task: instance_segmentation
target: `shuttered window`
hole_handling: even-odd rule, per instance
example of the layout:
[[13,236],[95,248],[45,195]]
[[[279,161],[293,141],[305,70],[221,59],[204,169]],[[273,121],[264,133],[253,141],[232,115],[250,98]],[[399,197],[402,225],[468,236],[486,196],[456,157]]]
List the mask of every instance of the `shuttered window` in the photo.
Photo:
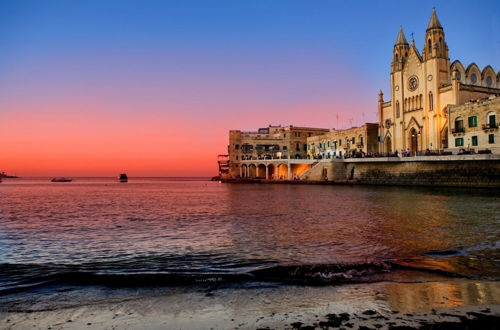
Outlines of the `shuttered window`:
[[472,146],[477,146],[478,144],[478,137],[476,136],[472,136],[471,140]]
[[477,116],[472,116],[468,117],[468,126],[471,127],[477,127]]

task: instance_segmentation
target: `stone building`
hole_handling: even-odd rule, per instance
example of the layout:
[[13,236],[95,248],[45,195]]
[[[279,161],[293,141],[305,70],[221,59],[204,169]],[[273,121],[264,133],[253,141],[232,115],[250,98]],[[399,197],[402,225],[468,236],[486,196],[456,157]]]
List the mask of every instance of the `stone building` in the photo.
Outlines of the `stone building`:
[[462,105],[450,105],[448,108],[448,117],[449,121],[448,126],[450,127],[448,140],[450,141],[449,150],[457,151],[462,148],[467,151],[471,150],[477,153],[484,153],[489,152],[496,153],[500,153],[500,139],[497,119],[500,112],[500,97],[490,96],[492,97],[476,100],[472,100]]
[[441,150],[450,147],[448,139],[449,135],[448,105],[461,105],[472,99],[478,99],[494,95],[500,95],[500,72],[496,74],[491,66],[486,66],[482,71],[474,62],[465,68],[458,60],[451,63],[448,57],[448,48],[445,37],[444,30],[439,21],[434,9],[426,31],[422,54],[416,47],[413,39],[409,45],[401,27],[393,49],[390,79],[391,101],[384,100],[383,93],[379,93],[378,105],[380,145],[380,152],[388,153],[403,149],[410,149],[415,154],[426,149],[435,150]]
[[[260,128],[256,131],[247,132],[249,131],[231,130],[229,134],[228,158],[229,162],[229,177],[261,177],[276,176],[278,173],[278,167],[283,163],[288,168],[292,167],[285,161],[290,159],[299,160],[307,158],[307,138],[328,132],[329,129],[288,126],[270,126],[264,128]],[[277,160],[281,162],[273,168],[268,168],[268,165],[276,162],[268,162]],[[264,167],[258,168],[262,163]]]
[[307,138],[308,151],[307,149],[308,158],[313,159],[327,159],[350,156],[354,153],[372,154],[378,152],[378,124],[371,123],[367,123],[359,127],[354,127],[347,129],[337,130],[333,129],[324,134],[310,137]]

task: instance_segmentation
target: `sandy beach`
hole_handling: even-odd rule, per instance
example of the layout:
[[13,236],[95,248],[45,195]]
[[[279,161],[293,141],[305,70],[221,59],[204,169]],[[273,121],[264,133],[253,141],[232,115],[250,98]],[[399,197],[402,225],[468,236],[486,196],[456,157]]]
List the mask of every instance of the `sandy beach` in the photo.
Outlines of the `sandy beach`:
[[133,290],[115,289],[104,297],[100,288],[53,293],[50,297],[39,298],[35,295],[30,304],[18,304],[15,299],[1,305],[0,328],[5,329],[286,329],[314,329],[329,328],[364,329],[497,329],[500,318],[500,283],[485,281],[451,280],[445,281],[414,283],[401,283],[387,282],[323,287],[258,285],[242,287],[186,287]]

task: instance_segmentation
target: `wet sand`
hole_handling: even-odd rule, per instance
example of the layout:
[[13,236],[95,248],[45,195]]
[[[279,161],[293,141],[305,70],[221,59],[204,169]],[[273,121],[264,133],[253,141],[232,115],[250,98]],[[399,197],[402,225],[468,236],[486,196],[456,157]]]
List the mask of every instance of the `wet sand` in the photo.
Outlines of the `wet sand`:
[[15,300],[1,304],[0,315],[0,328],[5,329],[246,329],[312,329],[316,328],[373,329],[497,329],[500,322],[500,282],[488,281],[452,280],[420,283],[401,283],[387,282],[319,287],[303,286],[257,285],[242,287],[224,286],[195,288],[191,287],[163,288],[135,291],[118,289],[104,297],[99,293],[103,288],[92,290],[84,296],[69,292],[54,294],[49,299]]

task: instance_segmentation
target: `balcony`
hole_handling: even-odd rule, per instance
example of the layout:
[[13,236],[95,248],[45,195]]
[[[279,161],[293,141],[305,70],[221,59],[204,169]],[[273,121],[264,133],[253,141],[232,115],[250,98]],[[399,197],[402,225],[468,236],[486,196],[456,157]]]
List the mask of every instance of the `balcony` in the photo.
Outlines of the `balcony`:
[[452,129],[452,134],[464,133],[465,131],[464,127],[454,127],[456,128]]
[[498,129],[498,124],[496,123],[489,123],[487,124],[483,124],[482,126],[483,130]]

